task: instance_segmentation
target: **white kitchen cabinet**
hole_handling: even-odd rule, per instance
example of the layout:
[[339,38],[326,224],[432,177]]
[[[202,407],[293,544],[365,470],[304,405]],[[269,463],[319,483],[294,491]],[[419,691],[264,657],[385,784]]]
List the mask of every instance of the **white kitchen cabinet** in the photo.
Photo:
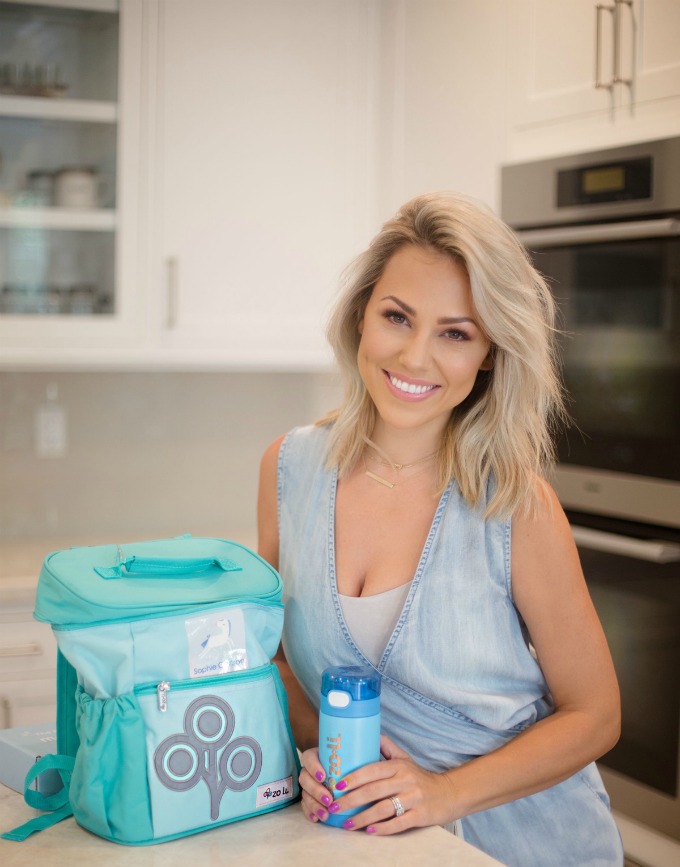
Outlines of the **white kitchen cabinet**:
[[154,286],[159,337],[158,356],[164,363],[249,368],[319,368],[330,358],[321,329],[344,266],[360,251],[375,230],[376,86],[377,4],[360,0],[252,0],[160,0],[151,4],[158,18],[157,89],[153,101],[158,125],[154,153],[153,227],[150,283]]
[[[514,130],[530,130],[580,118],[586,120],[596,117],[601,124],[620,122],[628,124],[639,106],[655,101],[663,112],[663,101],[680,97],[680,2],[672,0],[512,0],[509,32],[510,56],[510,77],[509,123]],[[677,113],[677,103],[668,102],[666,112]]]
[[394,0],[382,6],[380,55],[382,75],[382,96],[379,106],[382,142],[379,170],[382,217],[387,217],[410,197],[434,190],[456,190],[482,200],[493,207],[498,205],[497,167],[505,158],[507,20],[509,13],[508,0],[459,0],[450,3],[439,0]]
[[134,0],[49,0],[38,4],[17,1],[0,3],[0,294],[0,365],[38,365],[95,363],[98,356],[111,357],[142,342],[143,298],[139,290],[139,209],[140,73],[144,29],[142,5]]
[[[680,97],[680,4],[675,0],[636,0],[633,6],[636,30],[629,38],[634,51],[633,60],[634,72],[631,97],[631,103],[639,105],[647,102],[667,100]],[[629,26],[632,19],[629,15]]]

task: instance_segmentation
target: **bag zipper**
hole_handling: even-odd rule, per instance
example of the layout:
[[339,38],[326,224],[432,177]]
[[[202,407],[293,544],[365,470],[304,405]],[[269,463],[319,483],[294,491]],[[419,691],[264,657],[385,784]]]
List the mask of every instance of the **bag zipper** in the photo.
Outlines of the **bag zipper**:
[[180,680],[173,682],[163,680],[157,683],[146,684],[135,687],[134,692],[138,695],[156,694],[158,711],[164,714],[168,710],[168,693],[172,690],[182,691],[196,689],[203,687],[232,684],[236,681],[243,682],[257,680],[267,676],[271,672],[272,662],[257,668],[204,678],[196,678]]
[[124,622],[134,622],[159,619],[190,614],[196,616],[214,609],[234,607],[242,607],[246,605],[259,606],[277,609],[284,609],[284,603],[270,599],[263,596],[241,597],[230,600],[197,605],[196,603],[178,606],[176,609],[170,610],[165,609],[158,612],[150,611],[142,615],[130,617],[123,616],[104,620],[94,621],[83,624],[55,624],[41,617],[34,612],[34,619],[50,624],[53,630],[57,632],[61,631],[66,632]]

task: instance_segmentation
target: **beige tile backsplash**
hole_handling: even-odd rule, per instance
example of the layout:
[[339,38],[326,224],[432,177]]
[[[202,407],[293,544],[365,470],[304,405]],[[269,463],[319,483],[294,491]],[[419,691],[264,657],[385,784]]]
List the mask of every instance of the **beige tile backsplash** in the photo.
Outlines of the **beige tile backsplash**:
[[[135,539],[182,533],[255,538],[258,462],[267,444],[294,425],[311,421],[336,404],[341,390],[334,374],[282,373],[175,373],[1,372],[0,377],[0,542],[49,537],[64,539]],[[36,412],[48,402],[48,393],[64,409],[66,421],[66,451],[61,457],[39,457],[36,448]]]

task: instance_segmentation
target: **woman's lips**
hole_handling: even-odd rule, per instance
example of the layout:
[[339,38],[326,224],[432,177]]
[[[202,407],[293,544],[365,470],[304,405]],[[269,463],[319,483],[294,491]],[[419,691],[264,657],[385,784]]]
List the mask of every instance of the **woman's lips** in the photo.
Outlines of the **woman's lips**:
[[416,380],[394,374],[384,370],[384,374],[390,391],[401,399],[420,401],[426,399],[436,390],[441,386],[435,384]]

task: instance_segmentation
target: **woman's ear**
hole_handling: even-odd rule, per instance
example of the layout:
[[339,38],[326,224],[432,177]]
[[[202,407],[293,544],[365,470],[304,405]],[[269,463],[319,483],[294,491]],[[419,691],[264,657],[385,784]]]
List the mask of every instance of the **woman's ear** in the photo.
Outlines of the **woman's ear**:
[[485,358],[479,368],[479,370],[484,371],[488,371],[493,369],[494,365],[494,347],[491,347]]

